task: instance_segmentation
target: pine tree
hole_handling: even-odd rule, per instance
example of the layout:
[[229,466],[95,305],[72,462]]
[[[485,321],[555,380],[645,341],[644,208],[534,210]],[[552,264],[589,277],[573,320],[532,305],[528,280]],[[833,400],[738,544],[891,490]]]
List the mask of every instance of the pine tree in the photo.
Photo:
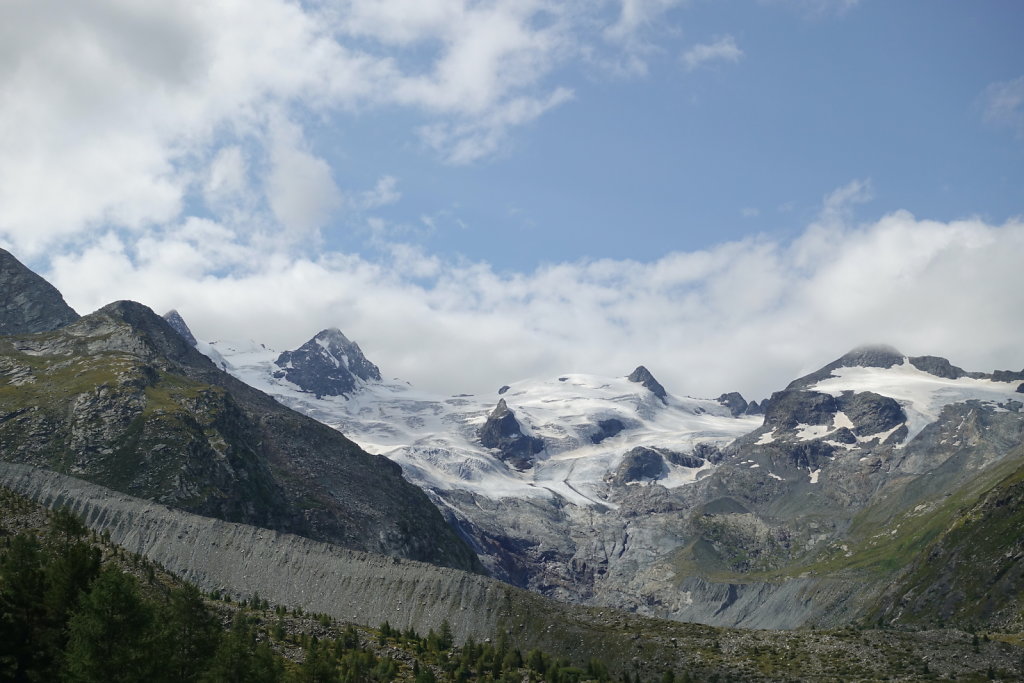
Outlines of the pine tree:
[[183,681],[194,680],[208,667],[221,637],[220,626],[204,604],[199,590],[191,584],[187,584],[171,592],[168,603],[161,611],[161,640],[165,649],[164,668],[173,680]]
[[19,681],[29,680],[30,673],[37,673],[46,668],[47,663],[53,660],[54,654],[46,649],[46,644],[53,641],[47,632],[48,623],[44,606],[45,585],[44,560],[38,540],[33,536],[19,534],[10,540],[10,546],[0,561],[0,674],[4,679]]
[[157,654],[157,641],[152,610],[141,598],[134,578],[111,566],[102,570],[90,589],[82,598],[80,608],[70,620],[65,669],[68,680],[85,683],[109,683],[154,680],[158,678],[160,663]]
[[213,658],[212,664],[201,680],[207,683],[275,683],[282,679],[283,669],[281,662],[266,644],[258,644],[249,620],[243,612],[237,612],[228,635],[223,636]]

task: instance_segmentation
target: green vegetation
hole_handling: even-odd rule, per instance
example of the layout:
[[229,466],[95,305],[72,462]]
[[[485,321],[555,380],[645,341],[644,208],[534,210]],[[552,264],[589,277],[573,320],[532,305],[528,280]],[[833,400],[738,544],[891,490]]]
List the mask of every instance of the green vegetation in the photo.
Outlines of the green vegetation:
[[38,507],[4,490],[0,490],[0,507],[3,513],[3,542],[0,551],[0,679],[18,681],[55,681],[110,683],[148,681],[339,683],[402,681],[550,681],[554,683],[575,683],[582,680],[608,681],[608,666],[596,660],[581,668],[537,650],[524,655],[503,641],[498,644],[469,642],[457,648],[448,622],[423,637],[411,630],[397,631],[385,623],[377,630],[337,624],[326,614],[310,615],[271,606],[257,595],[234,603],[219,595],[205,596],[193,586],[177,580],[143,558],[128,554],[90,533],[74,515],[63,509],[46,516]]
[[89,531],[67,511],[48,512],[0,488],[0,679],[20,681],[339,681],[415,681],[419,683],[494,681],[577,683],[588,681],[687,683],[694,681],[863,680],[991,680],[1019,680],[1024,672],[1020,634],[968,634],[951,631],[921,633],[854,629],[793,632],[745,631],[655,620],[610,610],[564,606],[518,591],[500,608],[508,615],[491,638],[457,644],[448,621],[425,634],[383,623],[377,629],[337,622],[332,616],[272,605],[259,595],[202,594],[145,559],[128,553]]

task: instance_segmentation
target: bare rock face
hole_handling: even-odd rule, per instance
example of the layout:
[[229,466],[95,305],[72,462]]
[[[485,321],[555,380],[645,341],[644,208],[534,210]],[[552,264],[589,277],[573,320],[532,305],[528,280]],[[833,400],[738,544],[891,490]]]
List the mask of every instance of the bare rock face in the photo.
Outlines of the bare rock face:
[[611,438],[617,435],[621,432],[626,429],[626,425],[620,420],[616,418],[599,420],[597,424],[597,431],[590,436],[591,442],[598,445],[606,439]]
[[508,408],[506,401],[502,397],[479,431],[480,442],[483,446],[497,450],[499,458],[521,471],[533,466],[533,456],[545,449],[541,439],[523,434],[521,427],[512,410]]
[[765,425],[778,429],[793,430],[798,424],[819,425],[829,425],[838,409],[836,399],[830,395],[816,392],[796,390],[784,390],[773,394],[765,413]]
[[626,378],[630,381],[640,384],[649,390],[664,402],[666,399],[667,393],[663,386],[658,382],[650,371],[645,366],[640,365]]
[[[718,397],[717,401],[730,410],[731,414],[735,417],[740,415],[747,414],[748,407],[750,406],[740,393],[736,392],[729,392]],[[756,402],[753,403],[756,407]]]
[[907,418],[902,408],[894,399],[871,392],[860,392],[856,393],[848,392],[838,399],[839,408],[844,412],[854,425],[853,433],[858,436],[866,436],[888,431],[906,422]]
[[318,397],[327,396],[349,395],[356,391],[361,381],[381,381],[380,369],[365,357],[357,343],[350,341],[338,328],[330,328],[322,331],[298,349],[282,353],[275,363],[281,369],[275,373],[276,377],[283,378]]
[[26,267],[7,251],[0,249],[0,335],[30,334],[57,329],[77,319],[77,313],[67,305],[59,291]]
[[181,337],[193,347],[197,346],[197,341],[187,324],[177,310],[172,310],[164,314],[163,318]]
[[665,471],[665,463],[661,454],[653,449],[642,447],[636,447],[626,453],[614,477],[615,484],[624,484],[632,482],[651,481],[661,478]]

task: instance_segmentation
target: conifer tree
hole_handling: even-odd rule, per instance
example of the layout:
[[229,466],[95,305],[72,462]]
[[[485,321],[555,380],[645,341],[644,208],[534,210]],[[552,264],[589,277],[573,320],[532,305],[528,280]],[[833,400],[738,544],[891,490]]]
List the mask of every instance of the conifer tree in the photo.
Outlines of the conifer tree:
[[79,610],[71,617],[65,667],[68,680],[84,683],[112,683],[157,680],[160,665],[152,610],[139,595],[135,579],[113,567],[106,567],[101,571],[88,592],[82,598]]

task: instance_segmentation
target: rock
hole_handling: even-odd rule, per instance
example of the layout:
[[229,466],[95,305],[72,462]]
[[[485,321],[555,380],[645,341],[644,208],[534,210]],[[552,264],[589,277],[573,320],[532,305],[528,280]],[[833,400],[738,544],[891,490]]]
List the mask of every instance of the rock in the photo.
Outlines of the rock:
[[717,401],[728,408],[734,417],[745,414],[750,404],[749,405],[739,392],[729,392],[718,397]]
[[597,444],[608,438],[614,437],[626,428],[622,421],[616,418],[601,420],[597,423],[598,432],[590,436],[592,443]]
[[961,368],[951,365],[947,359],[935,356],[920,356],[918,357],[910,357],[909,362],[917,369],[939,377],[950,379],[958,379],[968,374]]
[[864,437],[888,431],[905,422],[907,418],[901,407],[894,399],[871,392],[863,392],[857,393],[847,392],[837,400],[839,409],[843,411],[854,425],[853,432],[858,436]]
[[889,368],[895,365],[902,365],[904,361],[904,355],[893,347],[885,345],[865,345],[854,349],[821,369],[791,382],[787,387],[788,390],[806,388],[833,376],[832,370],[847,367],[864,367]]
[[533,456],[543,450],[544,445],[541,439],[523,434],[521,427],[512,410],[508,408],[506,401],[502,397],[477,434],[482,445],[499,451],[498,456],[502,461],[510,463],[517,469],[524,470],[533,465]]
[[381,377],[378,367],[366,359],[358,345],[348,339],[336,328],[329,328],[322,331],[296,350],[283,352],[274,363],[282,369],[274,375],[295,384],[304,391],[315,394],[318,398],[325,396],[349,395],[357,390],[361,382],[380,381]]
[[721,461],[723,457],[721,450],[713,444],[703,443],[699,443],[695,445],[693,452],[693,457],[708,461],[713,463],[717,463]]
[[764,399],[760,404],[756,401],[751,401],[744,412],[747,415],[763,415],[768,405],[769,399]]
[[1019,385],[1016,390],[1017,393],[1024,393],[1024,383],[1023,383]]
[[703,458],[693,455],[677,454],[673,454],[669,461],[676,465],[688,468],[696,469],[704,466],[705,462]]
[[197,341],[187,324],[177,311],[172,309],[163,315],[164,320],[193,347],[197,345]]
[[57,329],[79,318],[77,313],[67,305],[59,291],[48,282],[27,268],[6,250],[0,249],[0,335],[32,334]]
[[786,389],[773,394],[766,411],[764,424],[775,429],[793,430],[798,424],[817,425],[830,425],[838,408],[835,398],[830,395],[816,392]]
[[1013,371],[997,370],[992,373],[991,377],[992,381],[1001,382],[1010,382],[1024,380],[1024,370],[1020,371]]
[[508,385],[503,385],[497,391],[498,395],[502,395],[506,393],[510,388],[510,386]]
[[653,393],[665,403],[667,393],[663,386],[659,383],[645,366],[641,365],[636,368],[627,378],[631,382],[639,383]]
[[613,477],[613,481],[618,484],[623,484],[648,480],[656,480],[665,475],[665,463],[661,454],[653,449],[642,447],[636,447],[625,454],[622,462]]

